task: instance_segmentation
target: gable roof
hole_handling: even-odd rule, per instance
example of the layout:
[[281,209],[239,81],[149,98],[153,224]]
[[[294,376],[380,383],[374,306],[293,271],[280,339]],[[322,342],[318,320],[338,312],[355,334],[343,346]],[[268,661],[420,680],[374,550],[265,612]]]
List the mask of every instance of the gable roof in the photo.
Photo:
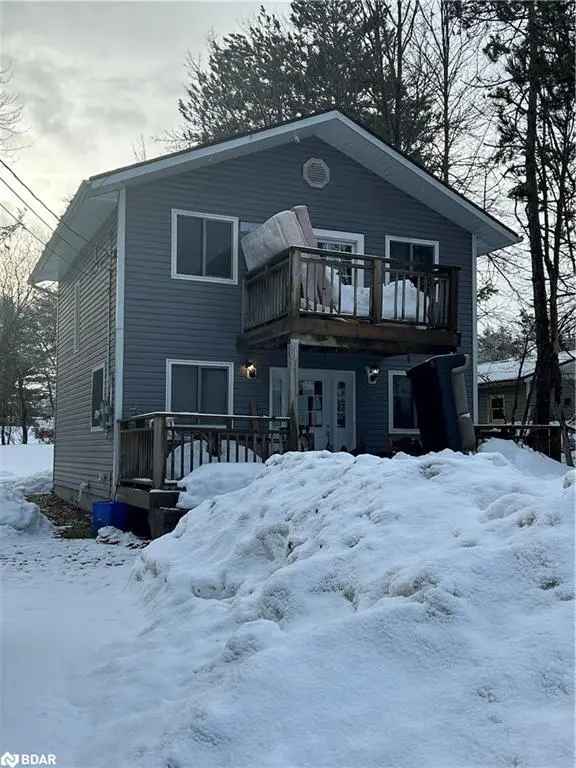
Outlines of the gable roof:
[[[533,356],[529,356],[525,359],[520,372],[520,360],[513,358],[503,360],[486,362],[478,365],[478,376],[479,384],[484,385],[495,383],[514,382],[519,379],[527,379],[534,375],[536,364],[536,358]],[[576,350],[559,352],[559,362],[562,367],[569,366],[563,370],[563,374],[573,378],[575,372]]]
[[520,242],[521,238],[511,229],[367,129],[337,110],[330,110],[258,130],[136,163],[93,176],[82,183],[46,247],[31,276],[33,282],[59,279],[74,260],[82,244],[82,239],[73,236],[68,227],[80,232],[90,239],[113,209],[118,190],[123,187],[158,178],[195,169],[314,136],[324,141],[454,223],[477,236],[478,253],[482,254]]

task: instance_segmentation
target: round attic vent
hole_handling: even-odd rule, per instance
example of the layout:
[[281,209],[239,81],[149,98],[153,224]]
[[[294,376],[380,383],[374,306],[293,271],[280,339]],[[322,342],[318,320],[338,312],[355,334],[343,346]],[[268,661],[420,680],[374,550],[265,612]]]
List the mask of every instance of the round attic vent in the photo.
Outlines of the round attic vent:
[[303,164],[303,177],[310,187],[319,189],[323,188],[330,182],[330,169],[323,159],[315,158],[310,158]]

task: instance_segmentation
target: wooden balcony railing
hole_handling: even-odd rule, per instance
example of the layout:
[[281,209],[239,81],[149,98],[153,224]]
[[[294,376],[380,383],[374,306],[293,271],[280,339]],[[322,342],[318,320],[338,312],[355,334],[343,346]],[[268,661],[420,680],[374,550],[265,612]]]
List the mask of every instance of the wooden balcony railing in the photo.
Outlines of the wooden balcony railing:
[[289,419],[285,417],[273,418],[262,416],[220,415],[191,413],[156,412],[139,415],[120,422],[120,483],[134,483],[157,489],[168,487],[203,464],[218,462],[265,462],[272,454],[285,452],[288,448]]
[[347,318],[376,325],[396,323],[457,332],[458,268],[442,266],[412,266],[396,261],[374,256],[327,251],[315,248],[291,248],[266,265],[248,274],[244,280],[243,299],[243,332],[285,317],[309,316]]

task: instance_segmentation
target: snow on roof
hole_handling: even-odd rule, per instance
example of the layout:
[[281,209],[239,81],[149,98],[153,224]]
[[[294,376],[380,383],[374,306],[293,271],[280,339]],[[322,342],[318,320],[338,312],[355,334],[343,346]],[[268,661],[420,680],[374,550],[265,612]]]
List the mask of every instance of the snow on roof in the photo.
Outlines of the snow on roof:
[[[505,360],[489,361],[478,365],[478,376],[480,384],[485,384],[508,381],[514,381],[520,377],[523,379],[532,376],[535,370],[536,360],[536,356],[528,356],[521,366],[521,360],[514,358],[510,358]],[[574,363],[576,359],[576,350],[572,350],[559,353],[559,361],[562,366],[572,362],[570,370],[573,375]]]

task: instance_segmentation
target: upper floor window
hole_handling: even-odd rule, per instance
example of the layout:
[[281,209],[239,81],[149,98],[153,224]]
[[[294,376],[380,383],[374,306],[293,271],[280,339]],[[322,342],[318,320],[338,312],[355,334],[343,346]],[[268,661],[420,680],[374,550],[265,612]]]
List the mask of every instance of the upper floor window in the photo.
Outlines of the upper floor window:
[[166,407],[168,411],[177,412],[216,414],[227,414],[232,412],[233,406],[233,362],[213,362],[182,360],[168,360],[166,372],[167,376],[166,389]]
[[438,241],[433,241],[387,236],[386,241],[386,256],[393,260],[402,262],[411,267],[426,266],[432,266],[438,263],[438,254],[439,246]]
[[171,270],[173,278],[222,283],[238,283],[238,218],[172,209],[172,259]]

